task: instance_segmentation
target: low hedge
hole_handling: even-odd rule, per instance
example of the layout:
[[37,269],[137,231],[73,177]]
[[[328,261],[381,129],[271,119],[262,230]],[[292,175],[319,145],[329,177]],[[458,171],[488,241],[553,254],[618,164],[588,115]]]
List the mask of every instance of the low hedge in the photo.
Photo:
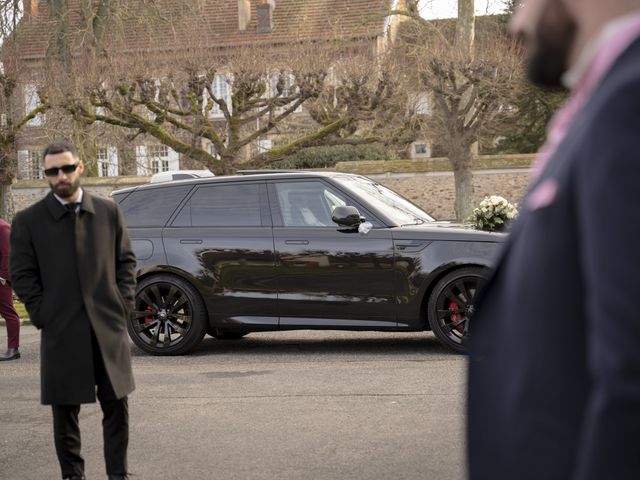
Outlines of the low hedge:
[[[407,173],[414,173],[448,171],[452,171],[451,163],[447,157],[439,157],[437,158],[406,160],[375,161],[370,160],[362,161],[340,162],[335,165],[335,170],[340,172],[362,174]],[[521,154],[519,155],[483,155],[475,157],[473,170],[492,169],[530,168],[536,155],[534,154]]]
[[267,168],[276,169],[309,169],[330,168],[340,162],[350,162],[366,160],[377,161],[395,159],[394,155],[382,146],[376,145],[341,145],[335,146],[312,147],[306,148],[290,156],[283,160],[270,164]]

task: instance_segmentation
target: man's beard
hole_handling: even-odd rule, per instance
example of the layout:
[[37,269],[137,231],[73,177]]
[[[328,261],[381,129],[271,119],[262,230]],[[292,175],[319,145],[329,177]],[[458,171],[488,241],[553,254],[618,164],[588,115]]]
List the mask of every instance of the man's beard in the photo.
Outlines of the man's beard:
[[562,81],[563,76],[569,67],[569,55],[576,37],[577,27],[572,19],[566,18],[563,27],[544,25],[540,25],[537,33],[536,44],[528,59],[527,74],[530,81],[542,87],[558,87],[563,86]]
[[50,186],[53,192],[63,199],[71,198],[77,191],[81,182],[79,176],[75,181],[62,183],[60,181],[58,184],[54,185],[50,183]]

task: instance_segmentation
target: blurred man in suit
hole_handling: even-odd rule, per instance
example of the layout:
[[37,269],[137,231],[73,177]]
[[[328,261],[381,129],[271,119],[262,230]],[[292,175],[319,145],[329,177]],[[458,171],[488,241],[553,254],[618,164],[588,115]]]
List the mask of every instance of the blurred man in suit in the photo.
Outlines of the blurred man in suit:
[[9,249],[10,225],[4,220],[0,218],[0,315],[5,321],[7,333],[7,339],[8,347],[6,352],[0,355],[0,361],[8,361],[20,358],[19,345],[19,340],[20,320],[13,305],[13,295],[9,273]]
[[640,316],[635,306],[640,299],[640,251],[640,204],[637,197],[640,169],[640,0],[525,0],[512,20],[511,29],[523,40],[527,50],[529,77],[539,84],[554,86],[562,83],[571,90],[570,99],[549,124],[547,142],[539,154],[531,184],[495,272],[483,294],[471,325],[468,403],[468,455],[471,480],[640,479]]
[[103,414],[104,457],[109,480],[128,479],[127,456],[129,425],[127,396],[134,388],[126,321],[133,305],[135,282],[135,259],[120,210],[113,201],[93,195],[79,187],[84,166],[72,144],[62,141],[49,145],[43,153],[44,171],[52,191],[41,200],[15,216],[12,227],[10,267],[15,291],[24,302],[33,324],[41,330],[41,402],[52,406],[55,445],[63,479],[84,480],[84,460],[81,454],[81,440],[78,419],[81,404],[99,401]]

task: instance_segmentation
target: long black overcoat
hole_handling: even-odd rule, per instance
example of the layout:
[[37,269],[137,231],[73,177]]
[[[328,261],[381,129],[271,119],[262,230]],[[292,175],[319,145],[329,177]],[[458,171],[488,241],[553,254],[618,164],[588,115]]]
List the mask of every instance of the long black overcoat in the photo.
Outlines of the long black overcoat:
[[106,370],[117,397],[122,398],[134,389],[129,343],[126,331],[126,320],[133,306],[135,283],[135,259],[119,207],[113,201],[92,195],[85,190],[78,215],[69,212],[50,192],[45,198],[17,214],[12,222],[10,266],[14,290],[25,304],[32,322],[41,332],[41,400],[43,404],[78,404],[96,401],[91,334],[92,328],[98,342]]

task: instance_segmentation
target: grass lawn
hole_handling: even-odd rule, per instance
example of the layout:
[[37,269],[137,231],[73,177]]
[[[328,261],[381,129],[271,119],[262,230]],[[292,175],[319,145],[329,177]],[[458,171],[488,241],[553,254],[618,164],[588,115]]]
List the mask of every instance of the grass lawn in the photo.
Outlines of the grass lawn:
[[25,306],[20,302],[15,300],[14,305],[19,317],[22,319],[28,319],[29,317],[26,311]]

